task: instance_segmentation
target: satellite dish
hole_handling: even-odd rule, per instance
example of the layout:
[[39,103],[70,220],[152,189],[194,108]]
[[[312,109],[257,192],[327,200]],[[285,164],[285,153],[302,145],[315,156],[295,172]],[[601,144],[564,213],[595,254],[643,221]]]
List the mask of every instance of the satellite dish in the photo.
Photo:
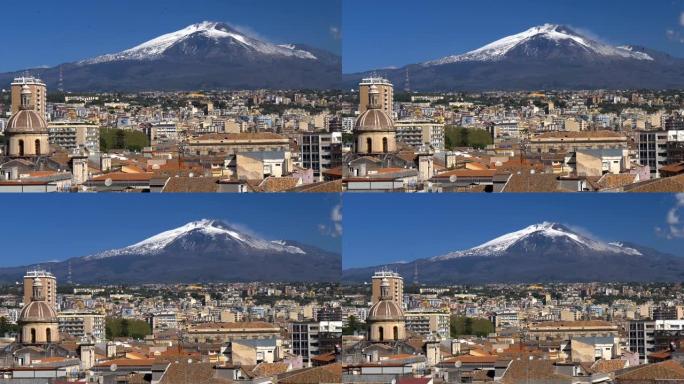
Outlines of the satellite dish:
[[111,178],[107,178],[104,183],[105,185],[105,186],[109,187],[111,186],[113,182]]
[[118,368],[117,364],[112,364],[110,367],[110,371],[112,372],[116,372],[116,371]]
[[455,183],[457,180],[457,176],[455,175],[453,175],[449,177],[449,181],[452,183]]

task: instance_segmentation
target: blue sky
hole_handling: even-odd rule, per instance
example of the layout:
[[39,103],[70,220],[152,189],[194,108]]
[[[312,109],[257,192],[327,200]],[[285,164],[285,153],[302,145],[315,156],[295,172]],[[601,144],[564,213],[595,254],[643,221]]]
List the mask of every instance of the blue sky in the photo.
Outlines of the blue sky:
[[437,195],[367,194],[345,194],[344,200],[343,268],[370,266],[440,255],[450,251],[467,249],[506,233],[521,229],[529,225],[545,221],[557,222],[574,227],[605,241],[627,241],[684,257],[684,221],[678,218],[684,214],[684,195],[662,194],[444,194]]
[[15,266],[88,255],[100,251],[127,246],[163,231],[180,226],[190,221],[206,218],[224,220],[270,240],[284,239],[297,241],[341,253],[341,241],[334,231],[335,222],[331,217],[334,208],[340,204],[340,195],[280,194],[181,194],[128,195],[124,194],[72,195],[51,194],[47,195],[24,195],[2,195],[3,214],[0,223],[0,232],[3,240],[0,249],[0,266]]
[[340,36],[341,12],[340,0],[196,0],[192,1],[182,0],[35,0],[28,3],[17,1],[4,1],[1,6],[3,18],[1,27],[4,38],[0,48],[0,71],[8,71],[48,65],[54,65],[127,49],[162,34],[174,31],[204,20],[229,22],[233,25],[274,43],[305,43],[337,53],[341,50]]
[[641,45],[666,52],[676,56],[684,57],[684,31],[682,15],[684,2],[680,0],[552,0],[480,0],[476,1],[456,0],[343,0],[343,71],[347,73],[416,63],[469,51],[505,36],[521,32],[530,27],[546,23],[565,24],[615,45],[626,44]]

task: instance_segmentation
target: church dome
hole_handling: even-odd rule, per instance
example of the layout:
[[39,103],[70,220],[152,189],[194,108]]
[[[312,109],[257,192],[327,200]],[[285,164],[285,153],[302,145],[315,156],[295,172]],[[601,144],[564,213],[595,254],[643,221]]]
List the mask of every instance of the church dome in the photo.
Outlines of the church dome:
[[384,277],[381,283],[381,295],[380,300],[373,305],[369,310],[369,314],[367,318],[367,322],[390,321],[403,321],[403,317],[404,315],[402,310],[396,302],[389,297],[389,281]]
[[27,85],[22,86],[21,99],[21,103],[20,110],[11,116],[4,131],[9,134],[48,134],[48,127],[44,118],[34,110],[32,102],[32,93]]
[[397,303],[392,300],[381,300],[376,303],[370,308],[368,318],[367,316],[367,321],[398,321],[403,320],[403,311],[399,307]]
[[394,125],[391,118],[386,112],[382,110],[379,100],[379,91],[376,85],[372,85],[368,91],[369,99],[368,109],[362,114],[358,118],[355,123],[355,130],[360,133],[365,132],[381,132],[394,131]]
[[381,109],[368,109],[356,120],[355,129],[358,132],[379,132],[394,131],[394,125],[391,118]]
[[36,133],[40,134],[47,133],[47,124],[44,118],[41,117],[38,113],[33,110],[26,109],[22,109],[10,117],[5,130],[6,133]]
[[22,309],[20,316],[19,321],[25,323],[29,322],[32,323],[43,323],[50,322],[50,323],[58,321],[56,312],[47,302],[43,301],[32,301]]

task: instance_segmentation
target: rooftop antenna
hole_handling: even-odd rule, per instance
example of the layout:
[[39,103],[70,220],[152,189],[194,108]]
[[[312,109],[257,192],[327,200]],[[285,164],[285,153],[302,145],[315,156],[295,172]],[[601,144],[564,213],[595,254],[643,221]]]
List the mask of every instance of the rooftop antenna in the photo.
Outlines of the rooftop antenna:
[[69,285],[73,285],[72,278],[72,267],[71,262],[69,259],[68,265],[68,269],[67,282]]
[[59,69],[59,73],[58,90],[60,93],[64,93],[64,88],[63,69],[61,65],[60,65]]

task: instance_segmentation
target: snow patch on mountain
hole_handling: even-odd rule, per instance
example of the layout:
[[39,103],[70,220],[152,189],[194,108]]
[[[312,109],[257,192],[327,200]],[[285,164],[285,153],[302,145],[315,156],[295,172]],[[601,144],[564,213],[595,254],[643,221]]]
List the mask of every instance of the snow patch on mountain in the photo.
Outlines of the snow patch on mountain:
[[132,254],[147,254],[152,255],[160,252],[171,243],[184,237],[192,233],[199,233],[213,238],[231,240],[236,242],[248,248],[265,251],[269,251],[281,253],[300,254],[307,253],[299,247],[289,245],[284,241],[280,240],[270,241],[240,232],[223,222],[215,220],[202,219],[204,220],[194,221],[177,228],[166,231],[124,248],[106,251],[93,255],[84,257],[85,260],[93,260]]
[[646,53],[634,51],[627,46],[616,47],[593,40],[579,34],[565,26],[552,24],[546,24],[533,27],[523,32],[502,38],[475,50],[459,55],[453,55],[424,63],[424,65],[428,66],[470,61],[498,61],[504,59],[507,53],[518,46],[531,41],[531,39],[540,37],[551,41],[559,45],[565,42],[570,42],[598,55],[608,57],[630,58],[640,60],[655,60]]
[[293,45],[277,45],[246,36],[224,23],[205,21],[194,24],[177,31],[162,35],[132,48],[116,53],[108,54],[85,60],[79,62],[79,64],[93,64],[116,61],[129,60],[151,60],[159,58],[170,48],[194,36],[203,36],[218,42],[223,40],[230,39],[234,42],[254,51],[265,55],[293,57],[305,59],[317,60],[316,56],[307,51],[298,49]]
[[512,246],[519,242],[527,239],[534,235],[540,235],[548,238],[559,239],[566,239],[575,243],[580,246],[599,252],[603,252],[632,255],[643,255],[638,250],[625,246],[621,243],[617,242],[612,242],[608,243],[596,240],[590,238],[571,231],[566,227],[557,223],[543,222],[543,223],[531,225],[523,229],[503,235],[480,245],[467,250],[451,252],[444,255],[434,257],[429,260],[433,261],[446,260],[463,257],[484,256],[500,256]]

